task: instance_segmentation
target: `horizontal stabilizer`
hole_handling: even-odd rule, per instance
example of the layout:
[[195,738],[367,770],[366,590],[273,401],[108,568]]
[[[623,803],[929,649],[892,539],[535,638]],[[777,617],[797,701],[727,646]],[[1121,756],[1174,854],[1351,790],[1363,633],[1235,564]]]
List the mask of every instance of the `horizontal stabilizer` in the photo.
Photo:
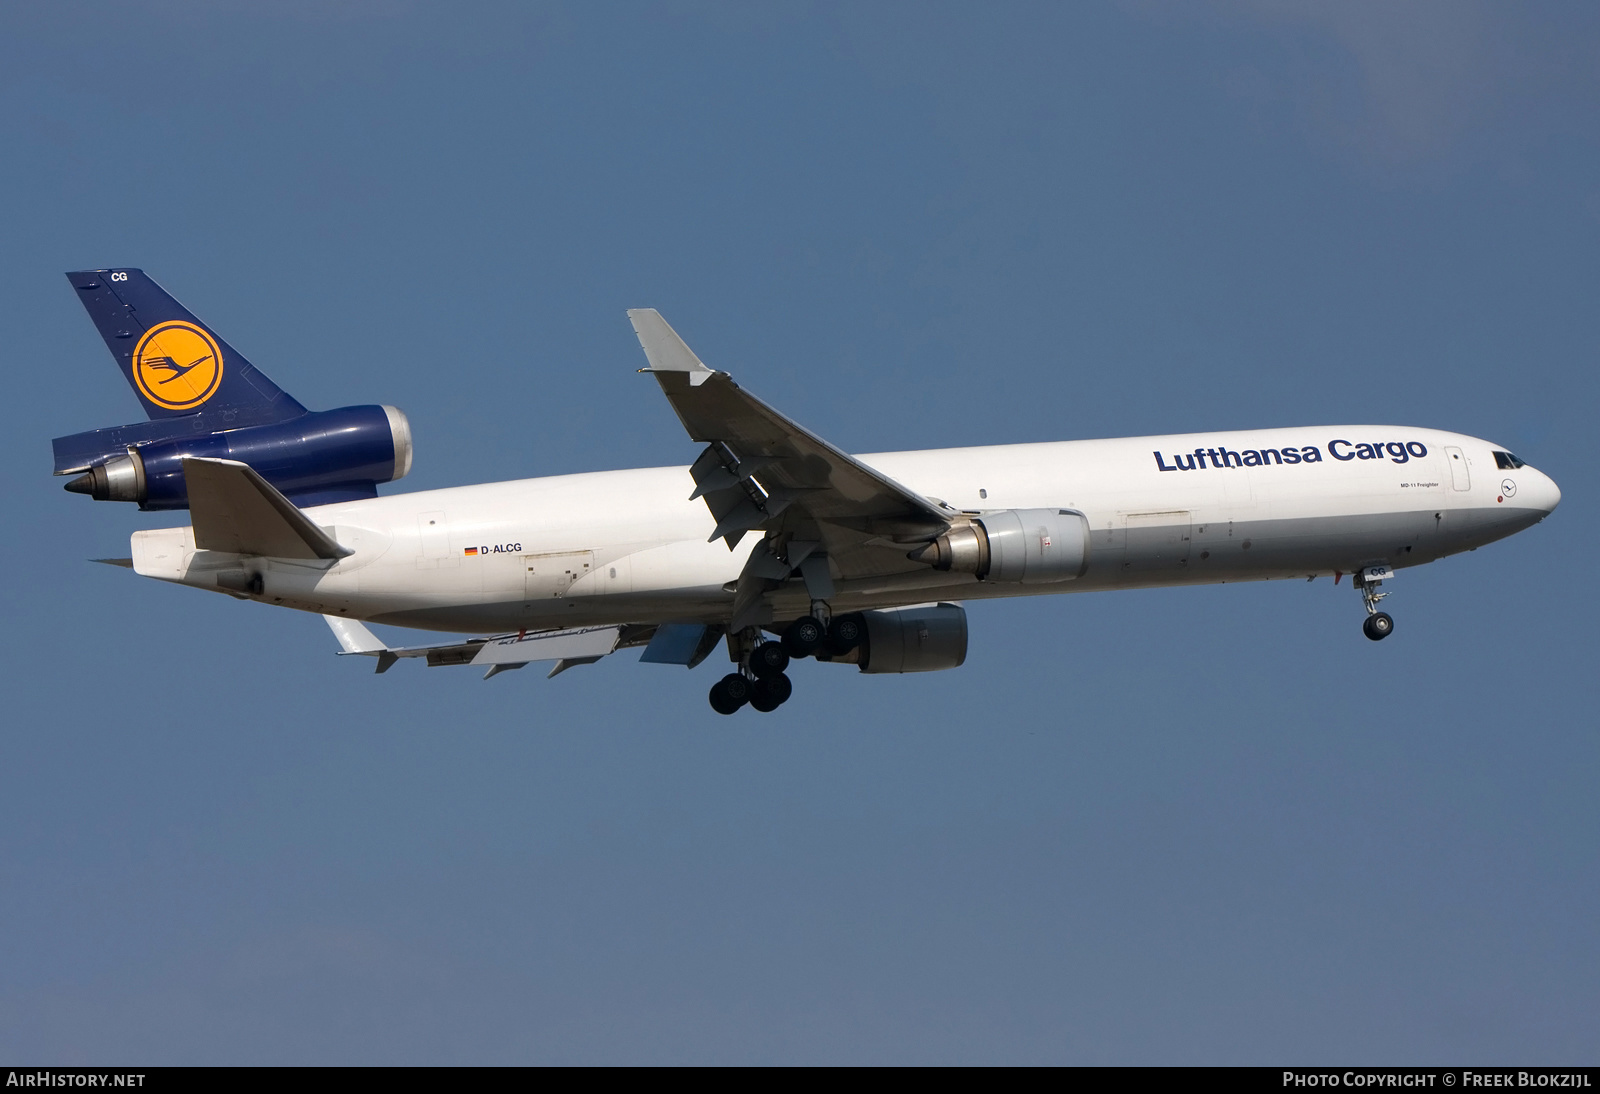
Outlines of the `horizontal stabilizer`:
[[340,545],[249,466],[233,460],[186,458],[182,459],[197,549],[288,559],[339,559],[354,552]]

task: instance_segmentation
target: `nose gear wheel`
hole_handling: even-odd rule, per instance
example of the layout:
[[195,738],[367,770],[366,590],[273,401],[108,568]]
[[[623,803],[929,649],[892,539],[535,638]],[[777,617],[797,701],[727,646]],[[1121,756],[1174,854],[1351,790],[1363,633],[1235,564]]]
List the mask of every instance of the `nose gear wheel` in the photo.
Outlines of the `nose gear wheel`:
[[1390,594],[1378,590],[1384,577],[1392,577],[1394,571],[1386,566],[1368,568],[1354,575],[1355,586],[1362,596],[1367,616],[1363,623],[1363,631],[1367,638],[1378,642],[1393,632],[1394,622],[1391,616],[1378,609],[1378,603]]

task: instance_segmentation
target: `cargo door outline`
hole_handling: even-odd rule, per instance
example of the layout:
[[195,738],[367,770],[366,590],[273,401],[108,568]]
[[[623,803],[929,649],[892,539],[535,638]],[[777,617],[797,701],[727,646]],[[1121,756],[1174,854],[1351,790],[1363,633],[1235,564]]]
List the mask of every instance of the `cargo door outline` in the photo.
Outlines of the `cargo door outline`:
[[1126,573],[1176,571],[1187,567],[1192,539],[1192,514],[1188,511],[1162,511],[1124,514],[1124,554],[1122,570]]
[[529,553],[523,555],[525,600],[532,601],[564,597],[573,584],[593,571],[594,558],[593,551]]
[[587,593],[591,590],[598,595],[611,595],[632,593],[632,577],[631,556],[624,555],[613,560],[608,564],[596,568],[595,577],[579,593]]

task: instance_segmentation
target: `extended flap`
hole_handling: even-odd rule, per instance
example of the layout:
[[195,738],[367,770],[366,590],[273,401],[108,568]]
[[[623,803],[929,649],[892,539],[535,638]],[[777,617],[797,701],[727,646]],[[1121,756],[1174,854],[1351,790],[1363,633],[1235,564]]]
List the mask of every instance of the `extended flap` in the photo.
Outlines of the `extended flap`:
[[604,657],[615,650],[622,630],[621,626],[605,626],[539,634],[496,638],[483,643],[470,663],[476,665],[509,665],[552,660],[571,660]]

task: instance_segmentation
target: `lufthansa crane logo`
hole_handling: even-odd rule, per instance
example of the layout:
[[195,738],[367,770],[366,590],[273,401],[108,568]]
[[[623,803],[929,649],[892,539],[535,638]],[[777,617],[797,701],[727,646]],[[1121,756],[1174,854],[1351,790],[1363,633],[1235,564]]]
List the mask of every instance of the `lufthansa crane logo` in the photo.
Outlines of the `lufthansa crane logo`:
[[193,408],[206,402],[218,389],[223,373],[222,355],[216,340],[200,327],[188,322],[173,320],[158,324],[146,332],[137,344],[132,357],[133,376],[140,391],[147,399],[163,408],[177,410]]

